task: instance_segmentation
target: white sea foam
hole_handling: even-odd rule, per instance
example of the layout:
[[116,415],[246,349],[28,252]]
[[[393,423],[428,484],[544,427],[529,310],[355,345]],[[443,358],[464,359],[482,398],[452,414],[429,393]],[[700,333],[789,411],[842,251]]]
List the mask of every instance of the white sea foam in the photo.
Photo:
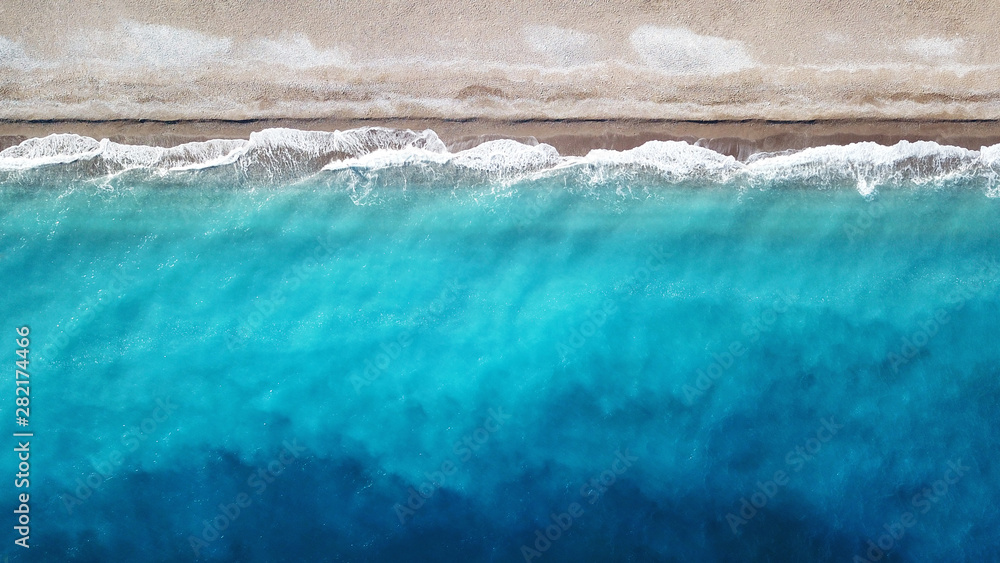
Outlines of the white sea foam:
[[324,171],[333,171],[353,169],[374,170],[411,165],[446,164],[452,156],[450,153],[430,151],[423,149],[412,148],[401,150],[387,150],[381,149],[356,157],[333,161],[323,167]]
[[792,183],[807,186],[853,185],[865,196],[887,185],[920,185],[965,178],[986,180],[991,194],[1000,190],[1000,145],[971,150],[929,142],[901,142],[891,147],[868,142],[755,155],[744,162],[700,146],[676,141],[651,141],[627,151],[596,149],[583,156],[562,156],[549,144],[528,145],[509,139],[494,140],[452,154],[432,130],[414,131],[374,127],[332,132],[269,129],[251,134],[249,139],[221,140],[188,143],[169,148],[123,144],[65,133],[28,140],[0,152],[0,171],[21,172],[43,167],[74,167],[77,177],[97,177],[135,169],[147,169],[158,174],[231,166],[241,174],[291,179],[321,172],[353,171],[363,175],[389,168],[484,175],[489,179],[515,180],[540,175],[576,174],[598,183],[609,180],[627,181],[634,172],[651,173],[668,182],[698,181],[750,187]]
[[451,162],[457,166],[484,171],[497,175],[509,175],[535,171],[553,167],[559,164],[561,159],[556,149],[548,144],[528,145],[506,139],[486,142],[478,146],[455,154]]
[[906,182],[918,184],[943,180],[965,173],[972,172],[979,162],[980,152],[923,141],[913,143],[902,141],[892,147],[869,142],[856,143],[844,146],[825,146],[753,160],[745,167],[749,177],[759,182],[772,182],[795,181],[817,183],[856,181],[858,189],[863,195],[870,195],[880,184]]
[[590,151],[586,157],[572,157],[565,159],[565,164],[573,166],[585,165],[592,167],[635,168],[651,169],[671,179],[702,178],[716,180],[726,180],[743,169],[743,165],[734,158],[708,149],[677,141],[650,141],[638,147],[623,151],[599,149]]
[[194,170],[232,164],[245,152],[248,141],[240,139],[236,140],[219,139],[203,142],[195,142],[183,144],[167,149],[159,162],[161,167],[168,167],[172,171]]
[[268,129],[250,134],[249,140],[214,140],[188,143],[169,148],[122,144],[73,134],[56,134],[28,140],[0,152],[0,170],[22,170],[58,164],[67,164],[84,160],[97,163],[94,174],[113,173],[135,168],[157,169],[162,172],[198,169],[239,163],[244,168],[299,169],[305,167],[317,170],[332,159],[356,157],[379,150],[401,150],[413,148],[434,152],[445,152],[445,146],[432,130],[419,132],[372,127],[339,132],[302,131],[291,129]]
[[710,75],[736,72],[757,66],[756,62],[752,57],[742,42],[719,37],[700,35],[684,28],[670,27],[660,27],[645,25],[638,28],[631,34],[630,39],[633,47],[645,63],[649,66],[671,74],[683,75],[706,74]]
[[120,144],[104,139],[100,141],[93,138],[70,134],[55,134],[42,138],[30,139],[0,152],[0,170],[22,170],[53,165],[74,163],[80,161],[99,162],[97,169],[93,170],[94,174],[119,172],[126,169],[140,168],[161,169],[165,171],[201,168],[223,160],[239,148],[247,144],[246,140],[217,140],[189,143],[169,148]]
[[331,162],[323,168],[328,171],[351,169],[376,170],[411,165],[447,165],[460,169],[481,172],[496,177],[513,177],[529,172],[553,168],[560,164],[562,160],[555,148],[547,144],[529,145],[507,139],[486,142],[472,148],[454,153],[432,151],[421,148],[412,148],[394,151],[381,149],[358,157]]
[[291,156],[311,158],[326,157],[341,159],[360,156],[379,150],[400,150],[413,148],[426,150],[432,152],[444,152],[446,149],[444,144],[432,130],[426,130],[419,132],[378,127],[367,127],[341,132],[303,131],[294,129],[280,128],[268,129],[250,134],[248,154],[254,152],[271,155],[284,152]]
[[25,169],[54,164],[63,164],[73,162],[80,159],[92,158],[101,152],[101,142],[91,138],[73,134],[53,134],[42,138],[34,138],[26,140],[18,145],[0,151],[0,170],[14,170]]

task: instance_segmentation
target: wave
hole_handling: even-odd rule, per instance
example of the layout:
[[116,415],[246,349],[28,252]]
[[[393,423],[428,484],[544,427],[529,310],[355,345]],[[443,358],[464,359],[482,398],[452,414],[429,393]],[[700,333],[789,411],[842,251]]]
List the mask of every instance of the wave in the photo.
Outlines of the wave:
[[239,180],[285,182],[323,174],[349,177],[353,183],[375,180],[382,171],[395,170],[412,179],[415,173],[428,181],[499,181],[508,183],[559,175],[586,183],[625,182],[641,177],[668,183],[735,184],[742,187],[807,186],[823,187],[849,185],[866,197],[885,186],[939,184],[957,180],[981,180],[992,198],[1000,194],[1000,145],[972,150],[930,142],[902,142],[889,146],[866,142],[751,155],[744,162],[704,147],[678,141],[650,141],[636,148],[621,151],[596,149],[583,156],[563,156],[548,144],[528,144],[508,139],[492,140],[466,150],[451,153],[435,132],[369,127],[335,132],[268,129],[253,133],[246,139],[191,142],[169,148],[119,143],[71,134],[56,134],[27,140],[0,152],[0,181],[43,176],[84,180],[107,178],[134,170],[162,178],[211,171]]
[[213,140],[187,143],[170,148],[123,144],[72,134],[55,134],[42,138],[30,139],[0,152],[0,170],[11,171],[54,165],[88,162],[105,173],[113,173],[132,168],[147,168],[169,172],[238,164],[245,168],[260,166],[303,165],[316,160],[328,161],[359,156],[378,150],[416,148],[440,152],[446,150],[444,145],[433,131],[418,132],[374,127],[340,132],[303,131],[291,129],[268,129],[251,134],[248,140]]
[[557,167],[563,161],[555,147],[546,144],[530,145],[507,139],[486,142],[472,148],[454,153],[416,148],[410,148],[402,150],[380,150],[357,157],[329,163],[322,169],[327,171],[352,170],[375,170],[408,165],[447,165],[455,168],[484,173],[496,177],[515,177],[523,174]]

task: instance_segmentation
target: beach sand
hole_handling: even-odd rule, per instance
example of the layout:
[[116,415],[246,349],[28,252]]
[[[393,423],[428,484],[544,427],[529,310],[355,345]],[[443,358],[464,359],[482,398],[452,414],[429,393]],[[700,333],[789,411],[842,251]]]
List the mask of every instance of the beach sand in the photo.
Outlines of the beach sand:
[[854,0],[842,2],[775,0],[748,3],[714,0],[440,2],[338,2],[308,0],[291,5],[242,1],[7,1],[0,8],[0,127],[4,147],[20,137],[67,132],[168,145],[197,138],[246,137],[250,131],[273,125],[330,130],[369,125],[430,127],[456,147],[488,135],[537,138],[571,154],[595,147],[626,148],[648,138],[706,139],[730,154],[847,140],[934,140],[974,147],[1000,139],[1000,27],[1000,4],[987,0]]

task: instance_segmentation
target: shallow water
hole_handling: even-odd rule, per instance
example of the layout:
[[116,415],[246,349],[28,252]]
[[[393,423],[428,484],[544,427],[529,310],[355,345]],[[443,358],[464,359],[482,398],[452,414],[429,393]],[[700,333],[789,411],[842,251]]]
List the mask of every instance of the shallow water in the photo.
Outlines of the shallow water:
[[[14,326],[31,326],[31,556],[8,542],[3,553],[35,561],[322,561],[630,561],[991,560],[997,540],[1000,473],[994,461],[999,436],[1000,201],[982,154],[941,156],[948,149],[865,166],[840,155],[761,180],[732,159],[634,161],[611,152],[568,163],[536,146],[535,161],[498,167],[489,147],[463,165],[431,142],[431,157],[396,149],[330,165],[321,149],[309,160],[269,154],[246,166],[241,157],[200,171],[151,171],[150,165],[108,171],[94,155],[9,171],[0,190],[0,296],[13,364]],[[7,484],[6,507],[19,492]]]

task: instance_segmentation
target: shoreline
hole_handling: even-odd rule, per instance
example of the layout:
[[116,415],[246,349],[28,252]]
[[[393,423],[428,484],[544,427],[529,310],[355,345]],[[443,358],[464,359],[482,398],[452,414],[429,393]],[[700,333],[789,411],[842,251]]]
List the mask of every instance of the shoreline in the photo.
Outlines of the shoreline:
[[592,148],[627,149],[650,139],[706,140],[707,145],[733,155],[857,141],[930,140],[972,148],[1000,142],[1000,28],[1000,3],[983,0],[949,3],[909,0],[861,0],[805,5],[784,0],[738,3],[722,0],[547,0],[543,2],[363,2],[359,4],[304,0],[291,5],[233,0],[182,1],[124,0],[45,2],[10,0],[0,10],[13,17],[0,18],[0,134],[30,138],[59,130],[148,144],[171,144],[195,139],[245,137],[252,131],[275,126],[317,130],[349,129],[369,125],[435,130],[448,145],[466,147],[484,136],[533,137],[573,156]]
[[122,143],[169,147],[189,142],[217,139],[246,139],[253,132],[275,127],[319,131],[341,131],[365,127],[384,127],[396,129],[433,130],[453,153],[493,139],[512,139],[530,144],[545,143],[554,146],[563,156],[584,155],[592,149],[628,150],[651,140],[690,142],[745,161],[752,154],[869,141],[890,146],[901,141],[928,141],[975,150],[1000,143],[1000,121],[902,120],[734,121],[612,120],[526,120],[520,121],[479,119],[457,120],[435,119],[297,119],[276,118],[255,120],[192,120],[170,121],[136,120],[103,120],[0,121],[0,150],[17,144],[24,140],[59,133],[70,133]]

